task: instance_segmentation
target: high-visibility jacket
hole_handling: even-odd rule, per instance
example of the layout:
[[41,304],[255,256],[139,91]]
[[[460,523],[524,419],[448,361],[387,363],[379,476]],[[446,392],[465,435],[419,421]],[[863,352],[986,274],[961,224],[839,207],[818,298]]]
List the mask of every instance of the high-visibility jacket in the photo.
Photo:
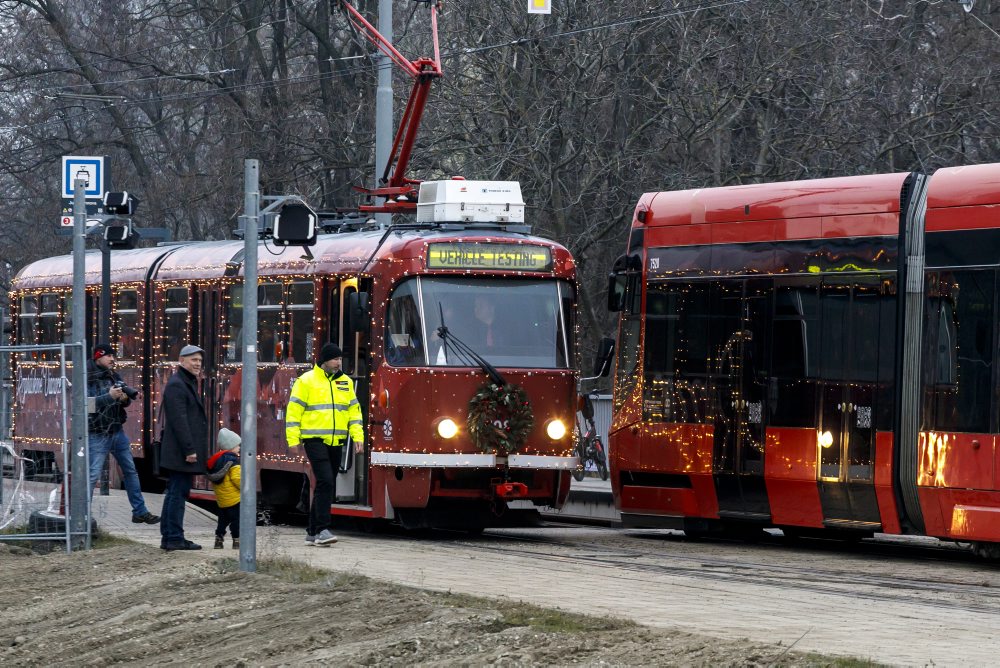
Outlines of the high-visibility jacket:
[[349,434],[356,444],[364,441],[361,408],[356,396],[353,383],[347,375],[342,374],[336,377],[329,375],[317,365],[296,379],[292,389],[286,413],[286,439],[289,446],[297,446],[305,439],[318,438],[330,446],[344,445]]

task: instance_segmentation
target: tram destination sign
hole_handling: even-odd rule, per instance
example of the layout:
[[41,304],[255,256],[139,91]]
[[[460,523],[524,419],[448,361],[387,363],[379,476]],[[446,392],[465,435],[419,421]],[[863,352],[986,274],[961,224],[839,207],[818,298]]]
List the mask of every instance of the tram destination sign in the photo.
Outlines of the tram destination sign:
[[547,247],[515,244],[457,243],[430,243],[428,247],[427,268],[432,269],[467,269],[513,271],[552,271],[552,259],[551,250]]

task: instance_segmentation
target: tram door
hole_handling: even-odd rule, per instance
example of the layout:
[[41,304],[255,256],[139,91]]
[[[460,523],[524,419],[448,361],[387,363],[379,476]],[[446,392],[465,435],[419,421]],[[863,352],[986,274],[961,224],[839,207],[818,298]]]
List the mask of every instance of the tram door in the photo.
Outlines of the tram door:
[[[221,299],[217,287],[197,290],[195,297],[195,305],[197,316],[196,328],[198,345],[204,350],[202,398],[207,415],[209,425],[219,424],[221,420],[218,392],[219,380],[217,372],[219,363],[220,348],[217,344],[222,334],[219,328]],[[217,430],[209,429],[209,453],[214,453]]]
[[884,295],[880,280],[873,278],[868,280],[850,279],[825,279],[820,290],[821,327],[819,360],[820,368],[819,424],[817,440],[818,480],[825,525],[850,529],[879,530],[880,519],[873,483],[879,369],[891,365],[891,347],[884,342],[894,340],[894,324],[889,294]]
[[[331,287],[329,304],[330,340],[338,343],[343,351],[343,371],[352,379],[362,411],[367,441],[368,431],[368,399],[370,395],[369,364],[370,317],[363,316],[364,320],[356,322],[359,315],[356,309],[360,293],[370,295],[369,281],[363,280],[360,284],[355,277],[335,282]],[[337,503],[368,504],[368,483],[367,448],[356,454],[354,445],[350,444],[349,452],[345,452],[337,482]]]
[[710,334],[712,342],[710,375],[713,389],[713,469],[721,518],[770,521],[770,509],[764,480],[765,406],[767,367],[764,359],[770,307],[768,287],[760,280],[723,281],[713,286]]

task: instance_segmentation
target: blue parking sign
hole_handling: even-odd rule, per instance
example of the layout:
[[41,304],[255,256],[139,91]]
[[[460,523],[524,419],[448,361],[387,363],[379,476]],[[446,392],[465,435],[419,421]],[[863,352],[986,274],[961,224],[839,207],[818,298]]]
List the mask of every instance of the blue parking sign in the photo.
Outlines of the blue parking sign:
[[105,187],[104,157],[80,156],[62,156],[62,198],[70,198],[74,197],[74,181],[82,178],[86,183],[85,196],[89,199],[98,199],[103,198]]

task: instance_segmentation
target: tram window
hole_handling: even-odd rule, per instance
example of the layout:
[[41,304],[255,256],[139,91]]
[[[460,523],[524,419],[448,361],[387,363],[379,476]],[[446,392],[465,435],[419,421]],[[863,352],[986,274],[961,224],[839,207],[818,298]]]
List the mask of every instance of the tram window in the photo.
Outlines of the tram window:
[[426,364],[423,330],[418,304],[417,281],[412,279],[401,284],[394,290],[389,302],[385,338],[385,353],[387,362],[394,366],[414,366]]
[[343,291],[343,302],[344,306],[343,319],[343,343],[341,347],[343,354],[343,371],[347,374],[352,376],[355,372],[354,364],[356,335],[352,323],[352,313],[348,305],[351,295],[357,293],[357,288],[350,286],[346,286]]
[[168,288],[164,293],[163,300],[164,308],[161,326],[161,335],[159,351],[166,360],[174,360],[178,359],[181,348],[188,343],[188,301],[189,293],[186,287]]
[[258,312],[258,361],[264,363],[272,363],[277,361],[277,344],[280,339],[281,321],[281,313],[280,306],[276,307],[261,307]]
[[129,360],[140,358],[139,341],[138,298],[136,290],[124,290],[115,295],[116,331],[112,338],[118,341],[117,351],[120,358]]
[[[40,300],[38,319],[38,334],[37,343],[42,344],[60,344],[59,315],[59,294],[42,294]],[[56,359],[59,354],[55,351],[46,351],[41,354],[41,359]]]
[[243,285],[230,285],[228,289],[228,296],[226,312],[227,334],[224,363],[238,363],[242,361]]
[[327,336],[325,340],[337,343],[339,342],[341,315],[340,290],[339,285],[335,284],[330,287],[328,317],[327,321],[328,329]]
[[817,301],[815,288],[782,286],[776,288],[773,333],[773,375],[786,378],[806,378],[815,377],[817,367],[815,358],[818,351],[818,339]]
[[801,285],[778,285],[775,289],[775,312],[772,330],[771,378],[767,404],[769,413],[768,425],[786,427],[816,427],[816,402],[819,342],[818,297],[816,284]]
[[258,327],[257,356],[260,363],[272,363],[277,362],[277,346],[281,336],[282,325],[281,321],[282,297],[282,284],[278,283],[259,284],[258,291]]
[[[931,426],[935,430],[980,433],[990,431],[996,408],[993,402],[993,369],[995,361],[995,347],[994,334],[996,322],[995,305],[997,272],[993,270],[978,270],[942,273],[940,279],[942,293],[949,296],[953,311],[949,313],[942,300],[937,310],[937,341],[938,359],[934,373]],[[941,345],[955,350],[955,384],[945,384],[938,374],[943,375],[944,357]]]
[[290,350],[284,353],[287,357],[290,353],[290,362],[304,363],[309,361],[312,357],[314,333],[314,285],[310,282],[300,282],[289,285],[289,330]]
[[576,316],[575,305],[576,301],[575,288],[568,282],[558,282],[561,299],[561,318],[559,313],[554,314],[559,325],[557,333],[557,366],[564,368],[570,366],[570,362],[573,358],[573,346],[576,328]]
[[710,322],[712,318],[711,301],[707,284],[694,283],[685,285],[680,288],[677,310],[679,322],[675,362],[678,374],[691,375],[702,375],[707,373],[710,355]]
[[644,367],[647,378],[663,374],[671,374],[674,370],[674,357],[677,347],[677,330],[679,319],[677,312],[677,294],[668,291],[667,286],[650,284],[646,299],[646,310]]
[[258,307],[275,306],[281,307],[282,302],[282,285],[278,283],[259,284],[258,291]]
[[[32,345],[36,343],[36,334],[37,314],[38,306],[37,297],[33,296],[26,296],[21,298],[19,307],[18,324],[18,339],[17,343],[20,345]],[[22,353],[22,359],[30,359],[30,353]]]

